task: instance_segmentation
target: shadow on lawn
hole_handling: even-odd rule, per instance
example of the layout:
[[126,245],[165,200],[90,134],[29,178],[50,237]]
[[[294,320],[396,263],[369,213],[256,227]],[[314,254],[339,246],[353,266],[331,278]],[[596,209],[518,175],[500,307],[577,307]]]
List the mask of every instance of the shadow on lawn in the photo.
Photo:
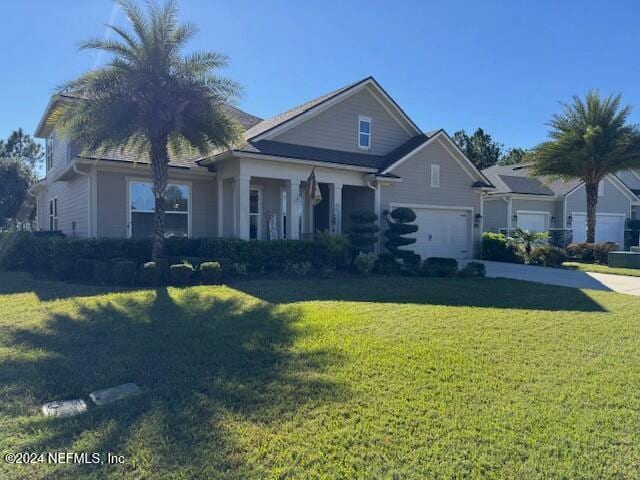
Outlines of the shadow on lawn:
[[[233,431],[225,421],[232,417],[236,426],[244,420],[276,428],[301,407],[343,401],[349,394],[344,386],[323,380],[323,371],[342,359],[336,351],[295,352],[290,348],[295,338],[305,332],[295,331],[292,324],[301,315],[295,307],[280,308],[222,287],[214,292],[208,289],[157,290],[139,293],[136,297],[121,296],[88,305],[78,302],[78,315],[53,315],[44,330],[14,330],[6,343],[46,353],[47,357],[3,362],[0,366],[0,380],[16,400],[25,395],[36,401],[82,397],[86,399],[91,391],[130,381],[136,382],[146,390],[145,395],[105,407],[90,406],[90,413],[71,419],[47,420],[35,415],[22,422],[20,435],[35,437],[37,441],[14,446],[16,451],[74,451],[74,440],[82,438],[82,451],[111,452],[129,457],[135,452],[136,475],[153,478],[161,473],[192,478],[206,478],[243,468],[243,445],[237,441],[258,442],[253,436]],[[67,466],[63,473],[96,474],[107,467]],[[10,401],[0,405],[0,414],[13,417],[26,413]],[[112,474],[121,475],[123,467],[119,467]]]
[[343,282],[339,279],[310,279],[300,280],[294,283],[284,282],[245,281],[232,283],[233,287],[271,303],[276,304],[317,300],[392,303],[405,303],[496,308],[562,311],[602,312],[607,311],[601,305],[579,289],[555,286],[501,278],[484,278],[478,279],[462,278],[389,277],[373,276],[368,278],[356,277]]

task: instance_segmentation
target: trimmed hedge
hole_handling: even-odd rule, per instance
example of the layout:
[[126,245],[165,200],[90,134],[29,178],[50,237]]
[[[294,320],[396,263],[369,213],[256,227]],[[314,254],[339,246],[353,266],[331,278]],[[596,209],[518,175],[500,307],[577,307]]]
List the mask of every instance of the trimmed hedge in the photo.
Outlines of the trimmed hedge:
[[452,277],[457,275],[458,271],[458,264],[457,260],[452,258],[430,257],[423,262],[421,273],[425,276],[436,277]]
[[479,262],[472,262],[467,263],[465,267],[460,270],[459,275],[460,277],[464,277],[468,278],[473,277],[486,277],[486,268],[484,264]]
[[607,242],[605,243],[573,243],[567,246],[567,252],[569,256],[582,262],[588,263],[592,263],[594,262],[606,265],[608,262],[608,253],[619,249],[618,244],[611,242]]
[[194,269],[192,265],[187,263],[180,264],[171,265],[170,270],[170,280],[173,285],[188,285],[190,282],[194,274]]
[[118,285],[127,286],[132,286],[136,284],[137,278],[137,266],[135,262],[127,260],[121,260],[113,263],[112,274],[114,282]]
[[507,262],[514,263],[522,263],[522,260],[519,256],[516,248],[511,244],[509,242],[507,237],[501,233],[485,232],[482,236],[482,244],[481,248],[482,252],[482,258],[486,260]]
[[219,262],[203,262],[199,268],[201,281],[205,284],[216,284],[220,282],[222,275],[222,270],[221,266]]

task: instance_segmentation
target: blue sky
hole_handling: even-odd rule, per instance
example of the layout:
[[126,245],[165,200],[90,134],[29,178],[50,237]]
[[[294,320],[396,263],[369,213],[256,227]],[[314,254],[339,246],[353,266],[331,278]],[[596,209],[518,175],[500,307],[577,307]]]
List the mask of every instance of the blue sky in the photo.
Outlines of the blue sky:
[[[559,102],[597,87],[604,93],[621,92],[626,102],[636,107],[632,120],[640,123],[640,8],[635,1],[466,1],[311,1],[181,0],[181,17],[198,25],[201,31],[191,46],[198,50],[215,50],[228,54],[233,64],[223,72],[242,84],[245,92],[239,107],[264,118],[368,75],[373,75],[424,131],[442,127],[449,131],[482,127],[507,146],[531,147],[545,138],[549,116],[558,110]],[[0,139],[19,126],[32,133],[55,87],[107,59],[97,59],[93,53],[77,51],[79,40],[104,35],[106,22],[124,23],[110,0],[24,0],[0,2],[0,18],[4,19],[0,35],[2,65],[0,79]]]

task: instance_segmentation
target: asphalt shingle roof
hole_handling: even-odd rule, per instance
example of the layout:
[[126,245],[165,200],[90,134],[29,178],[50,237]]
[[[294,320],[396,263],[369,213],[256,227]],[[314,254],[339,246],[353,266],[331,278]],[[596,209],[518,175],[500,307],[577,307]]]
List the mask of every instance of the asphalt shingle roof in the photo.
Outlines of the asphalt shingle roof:
[[530,170],[528,165],[524,164],[516,165],[495,165],[483,170],[482,173],[496,186],[496,190],[492,192],[493,194],[502,193],[508,193],[557,196],[562,196],[567,194],[581,183],[580,180],[571,180],[565,181],[542,176],[530,176]]

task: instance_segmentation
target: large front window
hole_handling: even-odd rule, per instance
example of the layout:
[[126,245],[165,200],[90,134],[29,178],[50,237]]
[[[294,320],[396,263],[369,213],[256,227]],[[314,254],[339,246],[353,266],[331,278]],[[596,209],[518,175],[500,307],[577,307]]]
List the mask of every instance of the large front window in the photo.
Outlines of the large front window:
[[249,213],[250,225],[250,239],[255,240],[261,238],[261,190],[252,188],[250,191],[250,200],[249,205],[250,209]]
[[[137,238],[151,237],[153,233],[155,202],[151,183],[132,180],[129,184],[130,207],[129,232],[130,237]],[[189,233],[189,222],[190,196],[189,185],[169,184],[166,191],[164,204],[165,210],[165,237],[187,237]]]

